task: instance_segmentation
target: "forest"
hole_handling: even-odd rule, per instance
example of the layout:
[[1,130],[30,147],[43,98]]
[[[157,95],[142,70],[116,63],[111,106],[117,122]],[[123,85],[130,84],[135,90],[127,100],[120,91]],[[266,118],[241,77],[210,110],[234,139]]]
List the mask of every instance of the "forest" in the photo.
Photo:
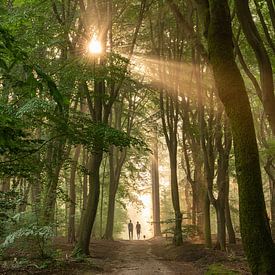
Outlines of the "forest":
[[[0,0],[0,274],[254,274],[273,275],[275,271],[275,96],[274,90],[275,40],[275,0]],[[136,235],[136,222],[141,224],[140,237]],[[130,219],[133,224],[133,240],[130,236]]]

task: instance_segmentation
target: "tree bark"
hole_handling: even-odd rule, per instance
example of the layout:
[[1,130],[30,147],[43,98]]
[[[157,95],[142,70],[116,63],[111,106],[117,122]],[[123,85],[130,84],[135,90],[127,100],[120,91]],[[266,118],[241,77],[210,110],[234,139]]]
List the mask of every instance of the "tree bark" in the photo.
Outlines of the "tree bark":
[[76,186],[75,182],[77,165],[81,149],[81,145],[78,145],[75,150],[75,153],[72,162],[70,174],[69,189],[69,195],[70,201],[69,208],[68,227],[68,242],[73,244],[76,240],[75,231],[75,220],[76,200]]
[[273,239],[275,239],[275,173],[274,158],[270,156],[267,160],[267,161],[264,168],[269,178],[270,194],[270,205],[271,223],[271,228]]
[[175,213],[175,226],[174,241],[175,245],[180,245],[183,243],[182,236],[182,227],[181,229],[182,223],[182,214],[180,210],[179,194],[178,189],[177,167],[177,162],[176,157],[177,153],[176,151],[173,151],[169,152],[170,159],[171,179],[171,186],[172,200],[173,206]]
[[101,162],[102,161],[103,151],[94,153],[91,157],[89,168],[90,172],[89,181],[89,191],[87,204],[87,208],[83,212],[83,217],[82,222],[80,226],[79,239],[73,253],[76,255],[89,255],[89,248],[90,240],[92,229],[94,224],[98,206],[100,191],[100,179],[99,175]]
[[125,147],[121,153],[120,154],[118,149],[113,147],[110,148],[109,155],[110,178],[109,193],[108,208],[106,230],[104,236],[105,239],[112,240],[113,238],[114,217],[115,215],[115,200],[119,183],[122,168],[125,161],[126,155],[126,149]]
[[205,246],[208,248],[212,248],[211,228],[210,210],[210,202],[209,197],[207,193],[208,192],[204,192],[204,198],[202,198],[202,201],[204,205],[203,207],[204,211],[203,220],[204,228],[204,232]]
[[[162,124],[167,146],[168,147],[170,164],[170,179],[172,200],[174,211],[175,217],[174,242],[176,246],[182,245],[183,241],[182,236],[182,214],[180,208],[177,172],[177,137],[178,115],[178,101],[177,97],[173,98],[169,95],[165,94],[165,101],[164,99],[164,92],[163,89],[160,93],[160,104]],[[164,101],[166,106],[164,108]]]
[[235,244],[236,242],[235,232],[234,229],[231,217],[229,199],[229,174],[227,174],[225,185],[225,214],[226,226],[228,237],[229,244]]
[[[208,34],[207,38],[209,54],[215,81],[219,96],[225,108],[225,110],[231,124],[234,144],[236,172],[239,188],[239,202],[241,235],[244,248],[252,274],[274,274],[275,266],[275,252],[267,217],[262,185],[258,151],[252,115],[244,83],[234,58],[233,51],[231,21],[229,8],[226,0],[209,0],[209,6],[210,22],[208,28]],[[241,0],[235,3],[240,4]]]
[[263,15],[261,11],[261,8],[258,1],[260,0],[254,0],[255,5],[256,7],[257,13],[259,17],[264,33],[266,38],[266,40],[268,43],[273,52],[274,55],[275,53],[275,45],[272,40],[271,36],[270,36],[268,28]]
[[65,143],[64,139],[60,138],[58,140],[54,141],[49,144],[47,155],[47,168],[46,166],[47,172],[47,182],[45,188],[43,200],[42,217],[42,223],[46,225],[54,222],[54,212],[56,200],[56,194],[59,177],[60,171],[62,167],[64,160],[64,149]]
[[152,201],[153,219],[154,237],[161,236],[160,215],[160,208],[159,187],[159,172],[158,151],[158,144],[157,129],[155,129],[153,144],[153,148],[152,149],[153,153],[151,159],[151,168],[152,188]]
[[266,0],[270,16],[273,28],[275,29],[275,15],[274,2],[273,4],[274,0],[272,3],[272,0]]

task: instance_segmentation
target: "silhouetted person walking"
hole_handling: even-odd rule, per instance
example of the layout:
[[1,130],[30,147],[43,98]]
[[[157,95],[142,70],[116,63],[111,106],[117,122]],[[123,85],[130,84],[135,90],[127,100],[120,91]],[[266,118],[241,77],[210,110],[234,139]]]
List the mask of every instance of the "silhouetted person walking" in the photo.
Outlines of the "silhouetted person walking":
[[130,221],[128,224],[129,239],[129,240],[133,240],[133,224],[131,220]]
[[140,238],[141,226],[139,222],[137,222],[136,227],[137,238],[139,241]]

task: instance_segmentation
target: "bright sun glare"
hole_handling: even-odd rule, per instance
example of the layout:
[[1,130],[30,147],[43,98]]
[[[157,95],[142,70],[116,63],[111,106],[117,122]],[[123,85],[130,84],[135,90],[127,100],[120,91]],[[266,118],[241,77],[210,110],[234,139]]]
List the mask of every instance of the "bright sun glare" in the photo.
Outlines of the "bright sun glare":
[[102,50],[102,47],[100,42],[97,38],[97,37],[94,36],[91,40],[88,45],[88,49],[91,54],[101,54]]

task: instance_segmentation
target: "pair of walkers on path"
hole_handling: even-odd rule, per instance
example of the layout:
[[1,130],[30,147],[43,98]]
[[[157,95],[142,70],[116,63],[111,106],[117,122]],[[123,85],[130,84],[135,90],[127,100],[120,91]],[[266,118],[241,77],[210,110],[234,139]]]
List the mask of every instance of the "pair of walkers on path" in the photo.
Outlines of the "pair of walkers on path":
[[[130,222],[128,224],[129,240],[133,240],[133,227],[134,227],[132,222],[130,219]],[[136,231],[138,241],[140,239],[141,227],[141,226],[139,222],[137,222],[136,227]]]

